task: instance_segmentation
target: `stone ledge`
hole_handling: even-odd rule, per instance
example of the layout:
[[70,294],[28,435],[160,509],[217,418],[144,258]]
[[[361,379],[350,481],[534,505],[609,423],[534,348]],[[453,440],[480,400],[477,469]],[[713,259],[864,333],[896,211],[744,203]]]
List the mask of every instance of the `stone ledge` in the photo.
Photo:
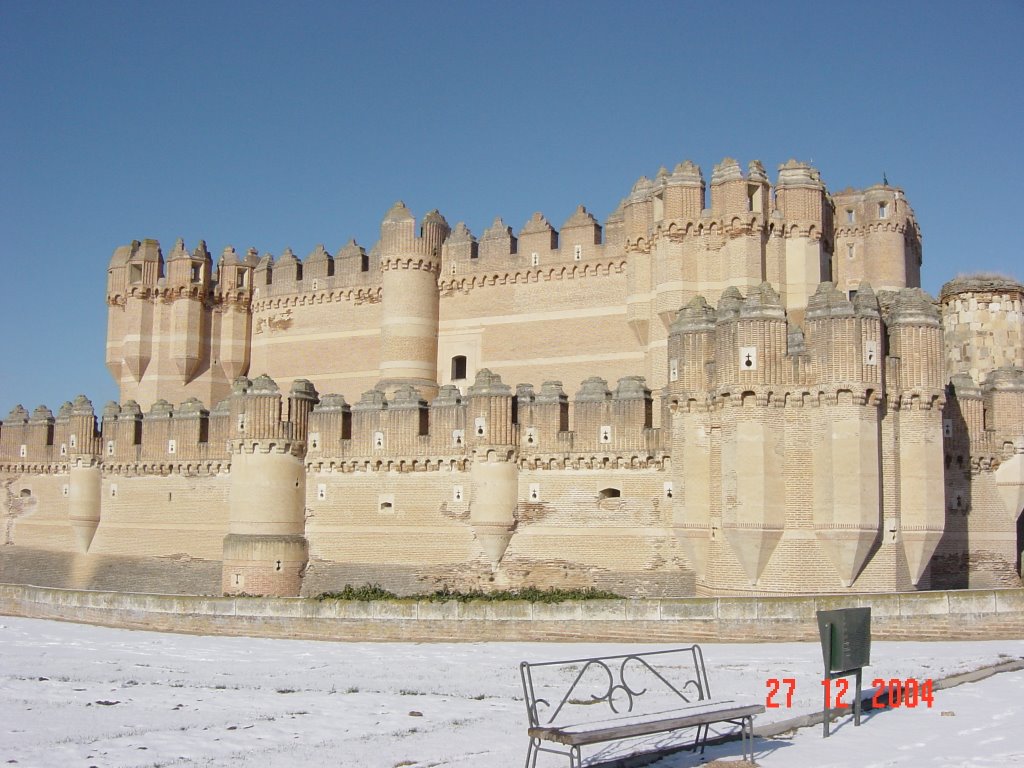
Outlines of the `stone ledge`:
[[390,641],[460,641],[517,640],[651,642],[816,640],[815,611],[864,605],[872,606],[873,634],[877,639],[957,639],[1019,637],[1024,631],[1024,589],[873,594],[613,600],[546,603],[470,601],[320,601],[310,598],[247,598],[76,591],[0,583],[0,614],[72,621],[118,627],[196,633],[335,640]]

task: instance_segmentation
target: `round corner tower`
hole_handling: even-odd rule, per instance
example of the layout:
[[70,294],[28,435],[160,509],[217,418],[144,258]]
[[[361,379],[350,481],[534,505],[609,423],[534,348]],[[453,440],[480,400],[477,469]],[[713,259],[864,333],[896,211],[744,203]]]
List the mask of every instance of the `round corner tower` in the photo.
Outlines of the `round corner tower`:
[[294,596],[299,595],[308,558],[308,545],[305,535],[305,503],[306,475],[304,462],[307,417],[317,399],[316,390],[305,380],[295,381],[288,400],[289,420],[282,420],[282,398],[276,383],[266,375],[250,381],[242,376],[234,381],[230,405],[232,437],[230,444],[232,457],[231,471],[229,531],[223,542],[222,587],[224,593],[275,596]]
[[947,379],[962,374],[970,375],[976,385],[981,385],[991,371],[1003,367],[1024,368],[1024,284],[1005,277],[989,275],[974,275],[955,278],[944,285],[940,292],[943,326]]

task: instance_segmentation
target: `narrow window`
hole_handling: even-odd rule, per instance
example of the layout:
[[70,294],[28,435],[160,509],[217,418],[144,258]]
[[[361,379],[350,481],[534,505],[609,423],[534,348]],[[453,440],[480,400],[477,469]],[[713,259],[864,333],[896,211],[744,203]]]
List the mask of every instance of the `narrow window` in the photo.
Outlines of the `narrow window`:
[[574,246],[574,261],[580,261],[582,257],[582,246],[578,244]]
[[131,283],[141,283],[143,278],[143,268],[141,264],[131,264],[129,268],[129,279]]
[[855,244],[847,244],[847,253],[848,259],[855,259]]
[[855,215],[855,211],[852,209],[846,209],[846,219],[847,223],[851,224],[855,223],[856,218]]
[[366,254],[361,254],[361,272],[369,272],[369,256]]
[[886,219],[888,216],[888,202],[882,202],[878,204],[878,215],[879,219]]
[[452,380],[461,380],[466,378],[467,374],[467,357],[463,355],[457,355],[452,358],[451,363],[451,376]]
[[531,262],[532,266],[539,266],[539,254],[535,252],[531,254]]
[[196,283],[201,282],[202,278],[202,265],[198,264],[193,264],[191,267],[191,282]]
[[236,288],[244,288],[246,285],[246,277],[247,273],[246,270],[240,270],[236,272]]

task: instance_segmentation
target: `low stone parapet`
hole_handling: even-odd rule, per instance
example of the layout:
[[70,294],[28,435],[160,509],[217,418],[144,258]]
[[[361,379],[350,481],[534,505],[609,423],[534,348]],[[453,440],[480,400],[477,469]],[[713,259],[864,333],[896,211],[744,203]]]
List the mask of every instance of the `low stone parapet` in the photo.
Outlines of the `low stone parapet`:
[[868,606],[872,607],[872,635],[877,641],[1024,638],[1024,589],[943,591],[884,594],[598,600],[549,603],[518,601],[439,601],[419,600],[346,601],[326,599],[189,596],[69,590],[9,584],[0,586],[0,614],[152,631],[346,641],[452,641],[685,642],[693,640],[728,642],[817,641],[818,633],[814,617],[817,610]]

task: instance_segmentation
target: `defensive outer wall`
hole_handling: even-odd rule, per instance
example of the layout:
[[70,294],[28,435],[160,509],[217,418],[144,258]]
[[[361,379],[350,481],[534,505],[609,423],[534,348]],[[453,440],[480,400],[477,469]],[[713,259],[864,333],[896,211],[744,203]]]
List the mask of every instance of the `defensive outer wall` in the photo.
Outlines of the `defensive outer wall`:
[[693,641],[748,642],[817,641],[816,610],[871,606],[873,639],[879,640],[1003,639],[1024,637],[1024,589],[938,591],[892,594],[578,601],[549,604],[522,602],[343,601],[284,598],[199,597],[75,591],[0,584],[0,614],[61,620],[143,630],[321,640],[384,641],[567,641],[688,642]]
[[790,160],[771,185],[761,164],[724,160],[707,184],[693,162],[640,179],[602,226],[580,205],[558,231],[539,213],[516,235],[500,218],[479,237],[432,210],[418,221],[401,202],[386,211],[377,244],[367,251],[353,241],[333,255],[321,246],[305,259],[225,249],[216,265],[204,243],[190,251],[179,240],[167,254],[151,239],[117,248],[107,268],[108,364],[121,398],[98,409],[82,395],[56,409],[14,407],[0,425],[0,581],[79,589],[190,594],[314,595],[369,581],[406,595],[447,588],[596,587],[643,598],[1020,587],[1024,525],[1024,285],[1003,277],[956,278],[935,299],[920,290],[921,235],[904,191],[886,184],[829,194],[815,168]]

